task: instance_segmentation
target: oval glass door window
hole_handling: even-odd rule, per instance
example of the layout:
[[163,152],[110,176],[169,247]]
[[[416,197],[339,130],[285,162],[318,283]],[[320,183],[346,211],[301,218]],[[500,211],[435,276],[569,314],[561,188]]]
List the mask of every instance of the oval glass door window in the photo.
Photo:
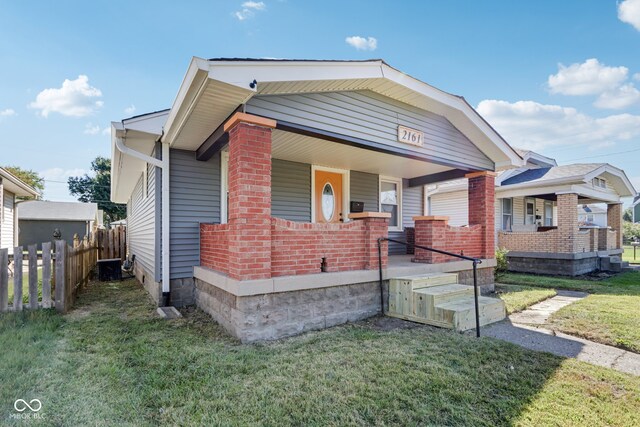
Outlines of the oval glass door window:
[[335,197],[334,192],[332,186],[328,183],[326,183],[323,189],[322,196],[322,213],[325,221],[329,222],[333,216],[335,208]]

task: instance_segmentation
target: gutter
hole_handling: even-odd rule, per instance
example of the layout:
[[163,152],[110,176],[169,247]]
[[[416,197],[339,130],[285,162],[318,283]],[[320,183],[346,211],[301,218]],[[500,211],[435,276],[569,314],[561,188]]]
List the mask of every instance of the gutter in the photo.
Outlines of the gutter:
[[[162,172],[161,193],[161,243],[162,251],[161,255],[162,275],[162,306],[170,306],[170,250],[169,246],[170,232],[170,187],[169,170],[170,162],[169,155],[170,153],[169,144],[165,142],[161,143],[162,149],[162,160],[158,159],[132,149],[124,144],[124,138],[115,136],[115,146],[117,150],[126,155],[136,158],[160,168]],[[162,137],[162,135],[155,141],[158,142]]]

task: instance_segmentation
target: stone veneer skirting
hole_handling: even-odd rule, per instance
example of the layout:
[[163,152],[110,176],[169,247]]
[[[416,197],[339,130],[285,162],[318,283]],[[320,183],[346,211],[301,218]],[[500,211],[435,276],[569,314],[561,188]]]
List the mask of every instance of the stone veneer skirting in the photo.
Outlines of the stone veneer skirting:
[[546,274],[552,275],[575,276],[591,273],[600,269],[600,258],[618,254],[622,251],[619,250],[613,250],[609,251],[588,252],[574,253],[544,253],[510,252],[507,254],[508,266],[509,271],[523,273]]
[[[320,287],[277,292],[256,293],[246,292],[238,294],[238,290],[248,288],[240,282],[230,285],[230,280],[215,272],[199,268],[195,282],[195,302],[198,307],[209,314],[231,334],[244,342],[249,342],[278,339],[312,330],[318,330],[371,317],[380,313],[380,287],[378,281],[371,281],[333,286],[317,283]],[[478,268],[478,281],[483,291],[493,290],[493,267]],[[472,270],[458,271],[460,283],[472,285],[474,280]],[[385,311],[388,306],[388,280],[383,280]],[[288,278],[304,284],[305,275]],[[262,287],[260,281],[252,281],[254,286]],[[212,284],[208,280],[220,282],[216,285]]]

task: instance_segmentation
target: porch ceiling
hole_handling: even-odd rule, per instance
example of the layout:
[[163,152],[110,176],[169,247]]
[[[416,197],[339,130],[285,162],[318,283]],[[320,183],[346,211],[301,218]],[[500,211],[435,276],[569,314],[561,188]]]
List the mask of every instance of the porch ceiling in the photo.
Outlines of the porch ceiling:
[[279,159],[328,167],[366,172],[381,175],[402,178],[410,178],[453,170],[452,168],[414,159],[364,149],[280,130],[274,130],[272,136],[272,157]]

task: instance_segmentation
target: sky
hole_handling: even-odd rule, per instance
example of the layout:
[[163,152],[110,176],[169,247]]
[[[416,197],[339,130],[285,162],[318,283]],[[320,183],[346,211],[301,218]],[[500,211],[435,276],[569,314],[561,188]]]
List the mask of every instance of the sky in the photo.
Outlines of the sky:
[[358,59],[381,58],[394,67],[443,90],[465,97],[513,147],[536,150],[563,163],[606,162],[623,169],[640,191],[640,0],[434,1],[304,1],[300,0],[228,1],[12,1],[0,0],[0,165],[15,165],[39,172],[45,178],[45,200],[75,200],[67,192],[66,178],[87,173],[96,155],[110,156],[109,122],[171,106],[192,56],[315,59]]

